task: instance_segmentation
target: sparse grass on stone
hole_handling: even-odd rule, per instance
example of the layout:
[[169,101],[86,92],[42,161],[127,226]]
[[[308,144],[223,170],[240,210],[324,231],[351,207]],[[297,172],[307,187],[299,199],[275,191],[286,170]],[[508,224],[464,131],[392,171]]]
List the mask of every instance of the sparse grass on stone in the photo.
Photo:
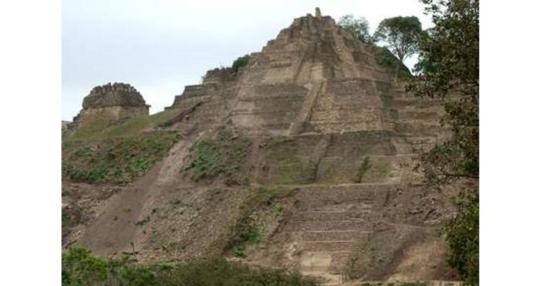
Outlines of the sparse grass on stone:
[[223,178],[227,185],[232,185],[239,184],[243,185],[248,183],[245,167],[247,157],[251,143],[248,138],[235,135],[228,131],[221,131],[211,138],[202,139],[194,143],[190,150],[191,156],[191,161],[181,170],[185,176],[189,175],[195,182],[204,179],[210,179]]
[[100,183],[107,183],[124,184],[129,182],[133,179],[142,175],[151,168],[156,161],[165,156],[168,151],[171,147],[178,139],[177,134],[170,132],[153,132],[131,137],[125,137],[108,139],[96,141],[71,141],[63,143],[63,178],[77,182]]
[[152,128],[159,126],[177,116],[182,111],[178,109],[171,109],[148,116],[144,115],[138,116],[117,122],[110,121],[100,117],[76,129],[67,139],[68,141],[73,140],[95,140],[119,137],[135,136],[141,133],[149,127]]
[[233,236],[226,248],[231,249],[234,255],[238,257],[247,257],[246,248],[248,245],[252,245],[260,243],[264,237],[265,223],[266,218],[278,217],[282,215],[284,209],[277,203],[282,199],[290,195],[294,189],[279,186],[273,187],[262,186],[257,188],[251,189],[249,195],[241,207],[241,212],[233,230]]
[[302,149],[297,140],[293,138],[281,137],[272,137],[267,139],[265,143],[266,147],[267,157],[268,162],[270,162],[270,167],[274,169],[271,174],[270,183],[275,184],[305,184],[312,183],[315,179],[316,166],[305,158],[301,158],[299,155]]
[[387,179],[390,175],[391,168],[390,163],[379,159],[371,159],[369,162],[368,168],[365,169],[361,177],[361,182],[365,182],[372,183],[382,182]]

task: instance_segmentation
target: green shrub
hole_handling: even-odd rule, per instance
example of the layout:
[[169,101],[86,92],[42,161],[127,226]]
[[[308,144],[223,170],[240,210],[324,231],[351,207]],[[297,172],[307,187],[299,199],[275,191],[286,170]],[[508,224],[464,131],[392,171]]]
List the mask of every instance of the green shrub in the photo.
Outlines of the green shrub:
[[179,286],[183,285],[206,286],[299,286],[311,286],[319,284],[314,280],[302,277],[299,273],[259,268],[253,268],[237,263],[230,263],[223,259],[217,259],[202,261],[196,261],[179,265],[168,271],[163,272],[159,277],[158,281],[160,285],[167,286]]
[[241,69],[248,65],[249,59],[250,59],[250,55],[247,54],[247,55],[240,57],[235,60],[232,65],[232,69],[234,72],[238,72]]
[[107,285],[132,286],[150,286],[155,285],[155,274],[151,269],[143,265],[131,263],[129,257],[125,256],[120,258],[108,260],[104,258],[95,256],[88,250],[78,247],[74,247],[65,251],[62,255],[62,286],[69,286]]
[[139,264],[131,261],[129,255],[114,259],[107,259],[92,255],[90,251],[76,246],[65,251],[62,256],[62,286],[87,286],[91,285],[120,286],[181,286],[185,285],[200,286],[238,286],[310,286],[319,285],[316,281],[303,277],[299,273],[259,268],[251,268],[241,264],[227,262],[224,258],[219,258],[200,261],[193,261],[186,263],[167,263],[161,262],[151,265]]
[[133,179],[142,175],[150,169],[158,159],[164,157],[173,144],[178,140],[177,134],[169,132],[151,132],[132,137],[106,139],[99,141],[74,141],[66,142],[63,147],[63,178],[78,182],[99,183],[111,183],[122,184],[130,182]]
[[106,281],[109,273],[108,262],[104,259],[91,255],[91,252],[82,248],[72,248],[62,254],[62,285],[67,286],[94,285]]
[[448,257],[448,262],[450,266],[458,270],[460,277],[465,281],[466,285],[479,285],[479,199],[477,195],[469,195],[465,193],[461,193],[455,200],[458,212],[456,217],[451,220],[445,227],[446,239],[450,248],[450,253]]
[[235,245],[232,250],[233,254],[237,257],[245,258],[247,255],[245,249],[246,248],[242,245]]

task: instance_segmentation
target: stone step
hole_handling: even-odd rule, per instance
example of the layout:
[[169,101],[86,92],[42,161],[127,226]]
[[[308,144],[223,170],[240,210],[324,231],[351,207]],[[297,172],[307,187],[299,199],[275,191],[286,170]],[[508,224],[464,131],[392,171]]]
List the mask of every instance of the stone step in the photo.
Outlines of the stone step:
[[321,285],[326,286],[341,285],[344,281],[344,276],[340,274],[331,274],[321,270],[311,270],[307,271],[302,271],[302,274],[305,276],[311,277],[321,282]]
[[346,241],[308,241],[304,242],[301,248],[304,251],[317,251],[321,252],[330,251],[348,251],[353,249],[353,247],[357,242],[353,240],[348,240]]
[[425,100],[421,100],[413,98],[396,98],[398,99],[393,99],[392,104],[393,107],[397,109],[406,108],[404,107],[413,106],[418,109],[425,108],[431,108],[435,105],[437,105],[442,104],[433,101]]
[[[300,210],[306,211],[323,212],[367,212],[373,209],[373,207],[376,203],[374,198],[353,198],[342,196],[343,197],[336,200],[326,199],[327,200],[313,198],[307,201],[303,200],[299,200],[295,206]],[[380,201],[382,199],[377,199]]]
[[341,250],[337,251],[306,251],[302,252],[300,260],[300,268],[304,271],[322,271],[326,273],[337,274],[343,273],[349,260],[353,253],[352,251],[348,250]]
[[365,219],[372,214],[368,209],[370,209],[370,205],[366,205],[365,210],[359,211],[304,211],[294,214],[293,220],[298,221],[320,221],[343,220],[360,220]]
[[400,133],[404,135],[414,135],[433,136],[437,136],[441,134],[441,130],[440,125],[436,124],[416,123],[410,124],[412,123],[397,123],[395,126],[395,130]]
[[367,238],[369,231],[347,230],[342,230],[340,231],[308,231],[297,233],[302,240],[307,241],[323,241],[342,240],[340,241],[347,240],[359,240]]
[[328,231],[351,230],[355,230],[368,231],[373,228],[373,222],[369,221],[361,220],[363,221],[343,220],[338,221],[321,221],[299,222],[293,222],[288,226],[290,231]]
[[415,110],[413,111],[409,111],[399,112],[399,119],[402,120],[427,120],[432,121],[436,123],[439,123],[442,115],[440,112],[434,111]]
[[408,186],[393,183],[389,184],[352,184],[346,185],[316,186],[300,187],[295,196],[298,202],[296,206],[299,210],[308,211],[367,211],[378,206],[382,205],[385,197],[384,193],[413,188],[413,186]]
[[329,267],[329,271],[333,273],[340,273],[344,271],[350,259],[353,254],[353,251],[339,251],[330,253],[331,255],[331,263]]

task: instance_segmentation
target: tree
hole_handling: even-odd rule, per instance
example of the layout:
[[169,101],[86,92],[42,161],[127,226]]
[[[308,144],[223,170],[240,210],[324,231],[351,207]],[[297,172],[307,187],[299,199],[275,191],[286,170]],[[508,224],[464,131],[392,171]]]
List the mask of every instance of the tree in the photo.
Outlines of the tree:
[[357,39],[364,43],[368,43],[372,42],[372,38],[369,32],[369,26],[368,22],[364,17],[356,18],[352,15],[346,15],[341,17],[338,23],[343,29],[347,31],[351,34]]
[[431,15],[435,25],[430,31],[419,38],[419,62],[414,69],[419,75],[407,88],[420,96],[438,97],[444,100],[446,113],[443,122],[452,132],[449,140],[438,145],[422,156],[422,166],[429,182],[436,185],[466,180],[476,187],[464,187],[458,197],[456,217],[446,225],[445,232],[450,251],[448,259],[449,264],[456,269],[467,285],[479,285],[479,194],[477,188],[479,173],[479,0],[421,0],[426,6],[426,12]]
[[417,17],[413,16],[407,17],[403,17],[399,16],[399,17],[388,18],[383,20],[379,25],[373,37],[376,42],[384,42],[386,47],[390,49],[399,59],[402,62],[407,57],[417,52],[418,50],[418,45],[419,37],[422,32],[422,27],[420,22]]
[[232,65],[232,69],[234,72],[238,72],[241,69],[248,65],[248,63],[250,59],[250,55],[248,54],[245,55],[240,57],[235,60],[234,61]]

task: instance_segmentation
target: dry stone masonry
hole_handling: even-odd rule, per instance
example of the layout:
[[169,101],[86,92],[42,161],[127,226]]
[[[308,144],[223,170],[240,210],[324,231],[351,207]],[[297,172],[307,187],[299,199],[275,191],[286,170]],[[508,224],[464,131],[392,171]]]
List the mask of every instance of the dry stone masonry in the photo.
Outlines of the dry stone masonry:
[[94,87],[87,96],[83,100],[82,109],[78,116],[74,118],[74,122],[81,124],[85,124],[98,118],[112,120],[118,120],[140,115],[148,115],[150,106],[146,104],[141,94],[132,86],[128,84],[116,82]]

